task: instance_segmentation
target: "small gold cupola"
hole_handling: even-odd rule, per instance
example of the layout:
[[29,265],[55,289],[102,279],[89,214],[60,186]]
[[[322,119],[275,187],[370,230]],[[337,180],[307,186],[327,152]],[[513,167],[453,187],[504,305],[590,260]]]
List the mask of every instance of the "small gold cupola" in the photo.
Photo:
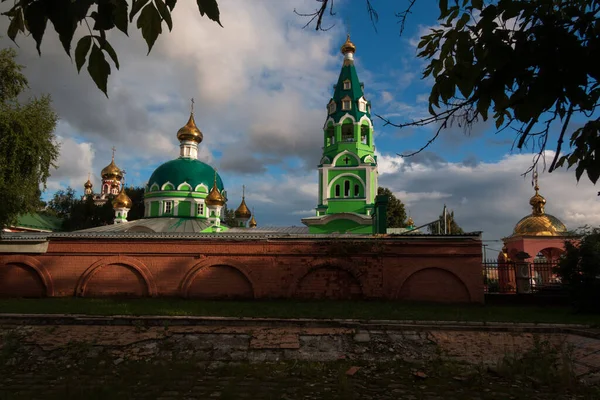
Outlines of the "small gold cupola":
[[356,47],[354,43],[350,40],[350,36],[348,33],[346,41],[344,43],[341,47],[341,53],[344,55],[350,53],[354,54],[356,51]]
[[255,228],[257,227],[257,223],[254,216],[254,209],[252,212],[252,216],[250,221],[249,222],[249,227],[251,228]]
[[215,169],[215,174],[213,187],[208,195],[205,199],[205,204],[208,206],[223,206],[225,203],[225,199],[219,191],[217,185],[217,173]]
[[101,170],[101,175],[104,180],[114,180],[121,181],[122,177],[123,177],[123,173],[116,165],[114,161],[114,154],[116,149],[113,146],[112,153],[112,159],[110,164]]
[[130,209],[132,204],[132,202],[125,192],[124,188],[112,201],[113,209],[124,208]]
[[538,175],[536,170],[533,175],[535,194],[531,197],[529,202],[532,207],[531,214],[521,219],[516,225],[513,231],[513,236],[562,236],[567,234],[567,230],[564,224],[557,218],[545,212],[545,208],[546,200],[543,196],[539,194]]
[[243,219],[246,220],[250,219],[251,215],[250,211],[247,206],[245,202],[245,186],[243,186],[243,192],[241,204],[239,206],[235,211],[235,217],[239,219]]
[[186,125],[179,129],[177,133],[177,138],[180,142],[180,157],[187,158],[197,159],[198,153],[198,145],[203,141],[203,134],[196,125],[194,118],[194,100],[192,97],[191,102],[191,109],[190,116]]

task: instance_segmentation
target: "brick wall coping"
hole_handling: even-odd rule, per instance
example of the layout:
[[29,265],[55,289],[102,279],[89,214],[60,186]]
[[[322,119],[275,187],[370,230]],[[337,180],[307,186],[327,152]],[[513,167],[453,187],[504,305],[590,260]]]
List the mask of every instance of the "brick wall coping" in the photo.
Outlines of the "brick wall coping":
[[298,234],[249,232],[245,233],[230,233],[224,232],[216,234],[204,233],[159,233],[123,232],[78,232],[56,233],[44,233],[6,232],[1,235],[0,241],[15,242],[37,242],[55,239],[112,239],[121,240],[125,239],[160,240],[196,240],[200,239],[225,240],[271,240],[275,239],[284,240],[337,240],[341,239],[356,240],[393,240],[397,241],[416,240],[481,240],[481,231],[455,235],[412,234],[402,235],[370,235],[348,234]]
[[0,313],[0,325],[134,325],[141,324],[145,326],[230,326],[311,327],[350,328],[376,330],[413,330],[424,331],[431,330],[508,332],[523,333],[564,333],[600,339],[600,330],[584,324],[517,323],[507,322],[455,321],[380,320],[336,319],[295,319],[273,318],[227,317],[175,316],[125,316],[121,315],[107,316],[96,316],[72,314],[20,314]]

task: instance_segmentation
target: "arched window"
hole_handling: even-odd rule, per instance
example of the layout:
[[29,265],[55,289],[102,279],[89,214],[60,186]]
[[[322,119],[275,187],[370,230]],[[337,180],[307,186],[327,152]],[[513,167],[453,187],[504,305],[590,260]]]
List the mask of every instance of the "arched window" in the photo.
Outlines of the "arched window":
[[335,197],[339,197],[340,195],[340,186],[338,183],[335,187]]
[[355,184],[354,187],[354,197],[358,197],[360,193],[360,188],[358,184]]
[[369,126],[367,125],[362,125],[361,128],[361,143],[364,144],[369,145]]
[[329,126],[326,131],[326,144],[327,146],[332,145],[335,143],[335,137],[334,126]]
[[351,123],[344,123],[342,126],[342,141],[345,142],[350,142],[354,141],[354,125]]
[[350,197],[350,183],[347,179],[344,183],[344,197]]

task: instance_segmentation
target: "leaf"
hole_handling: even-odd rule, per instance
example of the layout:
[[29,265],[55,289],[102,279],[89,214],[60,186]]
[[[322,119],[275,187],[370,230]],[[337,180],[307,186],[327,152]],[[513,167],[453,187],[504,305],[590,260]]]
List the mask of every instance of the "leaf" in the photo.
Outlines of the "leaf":
[[75,60],[78,72],[80,72],[81,68],[85,62],[86,56],[91,46],[92,40],[92,35],[87,35],[89,36],[85,36],[79,40],[75,50]]
[[105,0],[100,0],[97,7],[97,12],[93,12],[91,15],[95,22],[93,29],[99,31],[112,29],[115,25],[114,18],[114,10],[115,6],[112,2]]
[[143,38],[146,40],[148,47],[148,54],[149,54],[156,40],[161,33],[162,29],[161,25],[162,21],[159,13],[157,9],[151,4],[144,7],[137,21],[137,27],[141,29]]
[[127,16],[128,6],[127,0],[113,0],[114,3],[113,14],[114,23],[117,29],[128,35],[128,20]]
[[101,49],[106,51],[107,53],[111,58],[115,64],[116,68],[119,69],[119,63],[118,59],[117,54],[114,49],[111,45],[106,39],[107,38],[102,38],[98,37]]
[[66,53],[70,56],[71,43],[76,29],[78,20],[76,16],[74,3],[70,0],[55,0],[52,5],[48,5],[47,12],[47,17],[52,23],[56,31],[59,35],[60,40]]
[[440,16],[439,19],[440,19],[444,18],[448,10],[448,0],[440,0],[439,3]]
[[21,11],[22,10],[18,10],[16,14],[11,20],[10,24],[7,30],[7,34],[10,39],[14,42],[19,31],[24,33],[24,24],[23,15]]
[[133,17],[151,0],[134,0],[132,6],[129,17],[131,23],[133,21]]
[[47,23],[46,14],[46,4],[38,1],[38,2],[31,3],[23,7],[24,11],[24,18],[26,26],[36,43],[36,48],[40,56],[41,54],[41,45]]
[[220,12],[218,7],[217,0],[197,0],[198,8],[202,16],[206,15],[208,18],[218,23],[222,27],[220,20]]
[[172,11],[174,8],[177,2],[177,0],[166,0],[166,4],[168,8]]
[[89,59],[88,66],[88,71],[90,75],[96,84],[99,89],[108,97],[107,92],[107,84],[108,76],[110,73],[110,66],[106,60],[103,53],[100,48],[95,44],[93,44]]
[[169,31],[171,31],[173,26],[173,25],[170,12],[163,0],[155,0],[155,1],[158,11],[163,19],[167,24]]
[[482,94],[479,99],[477,103],[477,110],[482,117],[484,121],[486,121],[488,117],[488,111],[491,103],[491,99],[488,95]]
[[463,13],[463,14],[459,20],[456,25],[456,29],[458,30],[462,30],[466,24],[470,19],[470,15],[467,13]]
[[481,10],[483,7],[483,0],[471,0],[471,4],[474,9]]

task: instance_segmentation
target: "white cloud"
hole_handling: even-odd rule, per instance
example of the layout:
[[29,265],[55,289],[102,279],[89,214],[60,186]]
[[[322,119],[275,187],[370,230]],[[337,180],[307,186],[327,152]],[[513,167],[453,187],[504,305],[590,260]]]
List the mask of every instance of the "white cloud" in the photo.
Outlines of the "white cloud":
[[53,191],[70,186],[77,189],[82,186],[88,178],[88,173],[92,174],[90,178],[93,184],[99,184],[99,180],[97,180],[93,174],[92,165],[94,158],[94,152],[91,143],[87,142],[77,143],[74,139],[57,136],[57,140],[60,144],[60,153],[56,163],[57,167],[52,173],[51,177],[47,183],[48,189]]

